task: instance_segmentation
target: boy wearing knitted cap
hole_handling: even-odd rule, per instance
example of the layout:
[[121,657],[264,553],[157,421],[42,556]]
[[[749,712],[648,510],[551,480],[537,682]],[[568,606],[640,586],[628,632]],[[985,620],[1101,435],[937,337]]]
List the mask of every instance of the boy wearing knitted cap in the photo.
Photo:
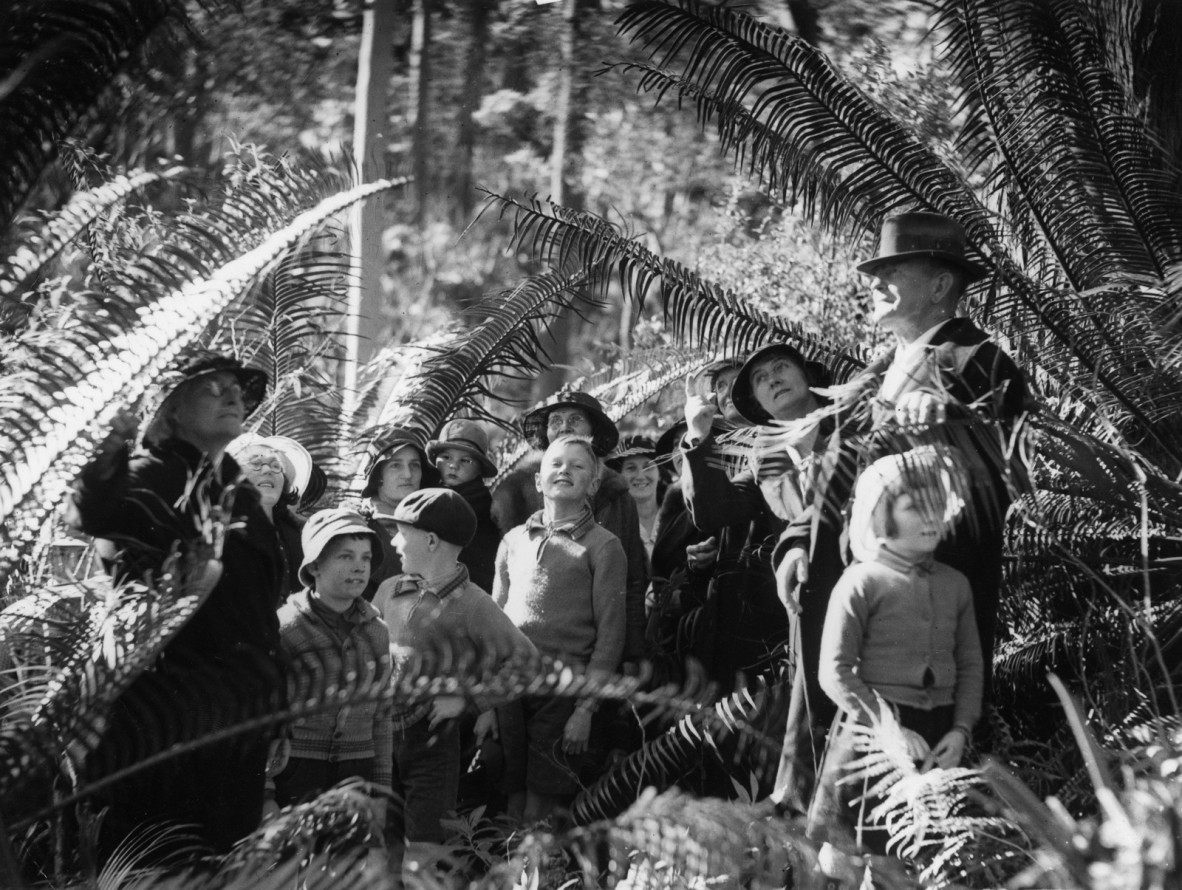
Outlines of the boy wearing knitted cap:
[[852,803],[866,792],[863,782],[844,782],[850,763],[863,755],[854,749],[859,725],[880,723],[888,710],[901,727],[909,757],[926,768],[958,766],[981,708],[984,677],[982,654],[968,578],[956,569],[933,560],[932,555],[963,507],[965,486],[950,450],[927,447],[880,459],[863,472],[857,481],[850,525],[850,546],[857,561],[846,570],[832,592],[821,639],[819,684],[841,710],[834,724],[808,820],[809,837],[849,850],[858,828],[864,846],[882,854],[885,837],[881,830],[866,833],[857,814],[873,809],[873,802]]
[[[302,530],[303,561],[297,574],[304,588],[291,596],[279,611],[282,646],[289,660],[289,700],[294,704],[321,699],[331,690],[383,691],[391,678],[390,637],[377,609],[362,598],[372,570],[381,564],[382,552],[379,541],[360,513],[339,508],[317,511]],[[351,702],[295,719],[291,727],[290,757],[285,768],[275,779],[275,802],[283,807],[315,796],[347,778],[358,777],[371,782],[376,790],[373,801],[375,840],[380,840],[391,783],[392,728],[385,700],[371,695],[368,700]]]
[[[477,521],[471,507],[458,492],[444,488],[428,488],[409,494],[392,513],[398,529],[392,542],[402,561],[403,574],[384,581],[373,600],[389,626],[396,671],[400,675],[410,668],[413,656],[421,656],[428,671],[436,664],[460,665],[470,679],[480,681],[507,663],[528,662],[538,656],[534,645],[518,630],[484,590],[471,582],[459,556],[475,534]],[[407,858],[418,859],[421,846],[445,841],[441,818],[455,808],[461,765],[457,719],[468,705],[461,696],[441,696],[394,711],[393,787],[397,797],[391,811],[390,834],[407,845]]]

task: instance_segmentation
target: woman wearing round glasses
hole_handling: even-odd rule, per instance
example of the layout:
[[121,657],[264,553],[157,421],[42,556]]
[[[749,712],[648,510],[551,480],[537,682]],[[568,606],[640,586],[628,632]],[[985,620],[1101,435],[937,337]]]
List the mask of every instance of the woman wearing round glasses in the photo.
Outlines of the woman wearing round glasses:
[[[287,585],[282,552],[256,487],[241,484],[239,465],[225,451],[265,395],[267,376],[228,357],[204,354],[168,371],[158,385],[152,414],[143,436],[144,452],[130,453],[138,423],[129,412],[119,414],[93,460],[81,471],[74,496],[77,526],[96,538],[96,548],[116,580],[155,583],[178,566],[200,581],[186,590],[209,590],[182,627],[168,637],[155,663],[133,681],[111,708],[101,738],[83,766],[84,781],[91,782],[120,771],[170,747],[194,742],[280,707],[285,690],[276,609]],[[108,807],[100,832],[100,852],[106,856],[129,831],[147,822],[180,823],[220,854],[255,828],[261,818],[269,735],[258,729],[187,750],[123,778],[94,795],[96,807]],[[220,548],[220,567],[205,560]]]

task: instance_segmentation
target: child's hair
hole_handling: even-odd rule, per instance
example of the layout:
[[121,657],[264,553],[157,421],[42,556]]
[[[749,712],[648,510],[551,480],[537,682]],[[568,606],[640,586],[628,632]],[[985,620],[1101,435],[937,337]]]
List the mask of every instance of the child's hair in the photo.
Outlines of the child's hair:
[[900,454],[878,459],[860,475],[856,484],[850,524],[850,547],[855,557],[862,562],[874,559],[883,540],[897,535],[892,515],[893,504],[902,494],[909,494],[915,499],[920,510],[941,520],[943,531],[947,531],[965,504],[965,481],[951,449],[925,446]]
[[553,449],[573,445],[583,448],[592,462],[593,479],[598,479],[602,472],[602,463],[595,451],[592,440],[586,437],[567,434],[559,437],[549,444],[544,453],[548,453]]

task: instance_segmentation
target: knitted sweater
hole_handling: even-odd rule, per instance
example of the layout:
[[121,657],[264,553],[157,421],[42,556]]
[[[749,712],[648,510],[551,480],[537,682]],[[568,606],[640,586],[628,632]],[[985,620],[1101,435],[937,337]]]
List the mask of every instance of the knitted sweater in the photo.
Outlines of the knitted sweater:
[[983,686],[983,661],[968,578],[959,571],[936,561],[927,566],[911,565],[883,549],[875,561],[856,564],[847,569],[833,590],[822,636],[819,676],[821,687],[845,712],[878,713],[874,692],[889,702],[922,709],[955,705],[954,724],[970,731],[980,714]]
[[[290,700],[295,703],[325,696],[326,691],[356,687],[384,689],[391,679],[390,637],[377,609],[359,598],[349,637],[342,642],[314,611],[307,588],[291,596],[279,612],[282,646],[290,660]],[[391,788],[393,747],[392,725],[386,698],[333,707],[296,719],[292,725],[291,756],[334,762],[363,759],[373,759],[373,783]]]
[[510,661],[533,659],[538,654],[535,646],[513,623],[485,591],[468,579],[467,571],[461,565],[461,572],[435,589],[424,585],[418,576],[405,574],[384,581],[374,598],[374,606],[380,610],[388,626],[397,677],[407,670],[416,654],[434,661],[447,660],[454,664],[473,663],[477,677]]
[[[627,620],[626,641],[624,659],[635,660],[644,656],[644,637],[646,625],[645,597],[649,582],[649,560],[640,532],[638,510],[627,483],[620,474],[607,467],[602,467],[599,486],[591,500],[591,507],[596,521],[602,528],[618,538],[626,555],[627,572],[625,605]],[[540,470],[541,452],[534,452],[505,477],[493,494],[492,516],[504,534],[525,522],[544,505],[534,479]]]
[[626,562],[620,540],[597,524],[589,509],[575,522],[546,526],[541,511],[505,535],[498,553],[493,597],[519,629],[536,645],[539,651],[594,670],[616,671],[624,651]]

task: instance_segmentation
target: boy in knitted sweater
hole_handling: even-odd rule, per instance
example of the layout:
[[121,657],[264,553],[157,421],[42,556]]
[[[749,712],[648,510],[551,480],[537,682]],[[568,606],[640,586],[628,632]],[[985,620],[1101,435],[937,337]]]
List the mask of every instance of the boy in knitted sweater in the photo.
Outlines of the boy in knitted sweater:
[[[290,702],[297,703],[323,697],[328,690],[383,689],[390,681],[391,666],[389,636],[378,611],[362,598],[372,571],[381,561],[382,551],[376,536],[360,513],[338,507],[315,513],[302,530],[303,561],[297,574],[305,589],[293,594],[279,610],[281,642],[289,661]],[[391,724],[384,698],[341,705],[294,720],[291,730],[290,753],[285,769],[274,778],[275,803],[283,807],[316,796],[345,779],[357,776],[373,784],[374,839],[380,839],[391,785]]]
[[[627,559],[619,540],[596,523],[588,501],[597,487],[601,465],[589,439],[563,435],[547,447],[535,482],[545,505],[525,523],[508,531],[498,551],[494,598],[543,655],[553,656],[593,680],[604,681],[617,670],[624,650]],[[509,817],[531,822],[545,817],[556,807],[569,801],[577,789],[578,764],[587,747],[596,701],[592,696],[579,701],[557,696],[527,696],[498,710],[499,729],[506,760],[506,785]]]
[[882,854],[886,838],[882,830],[866,831],[859,814],[872,810],[874,802],[852,803],[865,792],[864,782],[841,783],[850,763],[863,755],[855,749],[856,727],[881,721],[886,708],[898,719],[909,756],[925,770],[933,766],[948,768],[958,766],[981,708],[985,672],[969,582],[964,574],[931,558],[964,503],[955,462],[948,450],[926,447],[876,460],[857,480],[850,524],[850,547],[858,561],[847,568],[832,592],[821,639],[819,684],[839,708],[808,819],[809,836],[848,851],[856,846],[854,830],[860,830],[862,846]]
[[[477,518],[461,493],[445,488],[424,488],[405,497],[392,513],[398,529],[392,542],[402,561],[403,574],[384,581],[373,600],[389,626],[396,676],[401,678],[418,663],[428,676],[440,665],[478,681],[508,664],[521,665],[536,659],[537,650],[485,591],[470,581],[467,568],[458,559],[476,532]],[[446,841],[442,818],[455,808],[461,768],[460,740],[457,721],[468,705],[462,696],[440,696],[394,708],[393,783],[395,802],[391,808],[390,833],[397,844],[405,844],[407,861],[426,859],[427,845]]]

